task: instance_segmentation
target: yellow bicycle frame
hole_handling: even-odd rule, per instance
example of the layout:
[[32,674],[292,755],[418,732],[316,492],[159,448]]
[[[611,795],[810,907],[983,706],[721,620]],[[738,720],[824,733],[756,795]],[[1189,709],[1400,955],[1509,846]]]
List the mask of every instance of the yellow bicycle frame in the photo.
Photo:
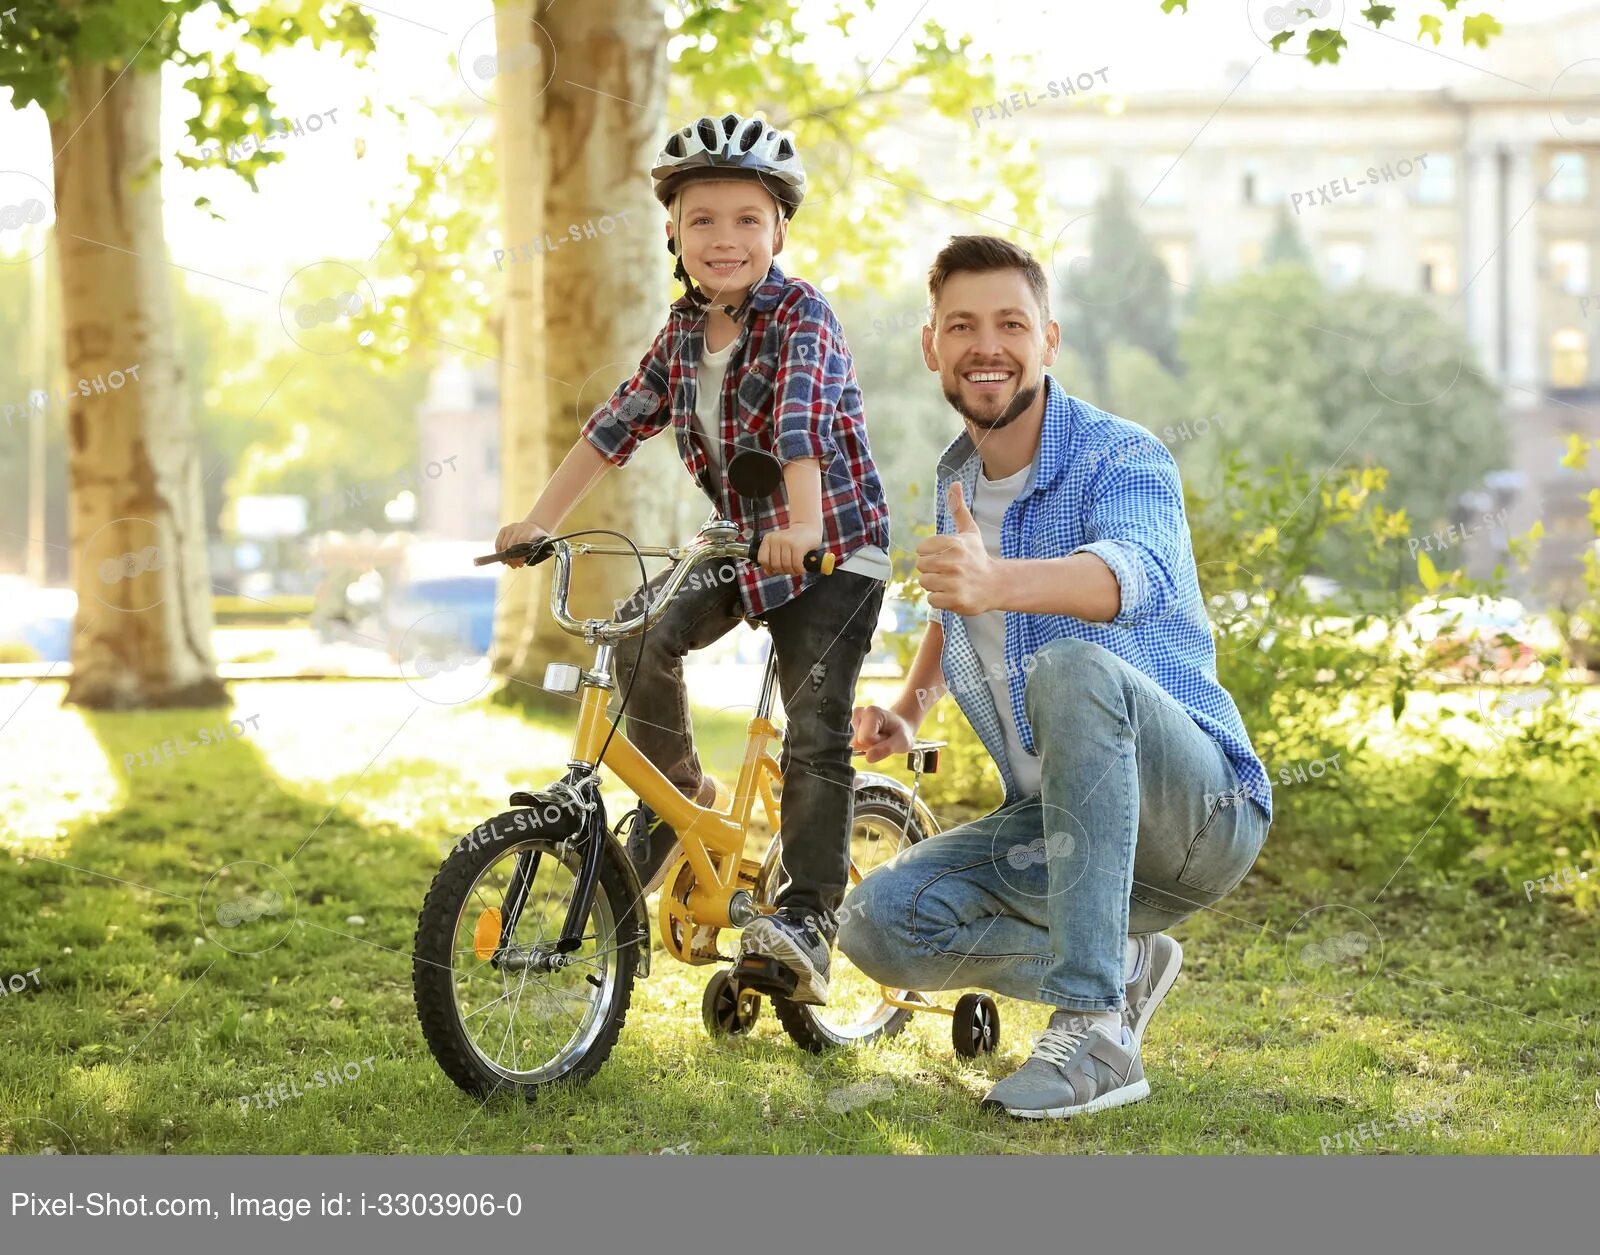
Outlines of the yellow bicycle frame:
[[592,768],[601,762],[675,830],[693,871],[697,885],[690,901],[696,923],[724,927],[734,926],[728,915],[729,900],[738,888],[747,830],[756,800],[761,800],[774,834],[779,830],[779,805],[773,793],[773,782],[782,779],[779,763],[767,747],[782,734],[766,714],[767,694],[748,726],[744,757],[728,811],[701,806],[682,795],[606,715],[610,689],[586,682],[581,689],[580,708],[573,746],[572,761]]

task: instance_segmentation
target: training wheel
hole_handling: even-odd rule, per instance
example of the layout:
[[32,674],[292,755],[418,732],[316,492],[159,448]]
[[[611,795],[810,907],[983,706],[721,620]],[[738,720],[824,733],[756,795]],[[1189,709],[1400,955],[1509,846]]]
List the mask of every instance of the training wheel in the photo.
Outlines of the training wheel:
[[966,1058],[992,1053],[998,1048],[1000,1037],[1000,1019],[997,1006],[992,997],[984,993],[967,993],[960,997],[955,1006],[952,1024],[953,1047],[957,1055]]
[[708,982],[702,1001],[702,1017],[708,1033],[714,1037],[748,1035],[759,1015],[761,1002],[759,994],[752,990],[738,987],[726,970],[718,970]]

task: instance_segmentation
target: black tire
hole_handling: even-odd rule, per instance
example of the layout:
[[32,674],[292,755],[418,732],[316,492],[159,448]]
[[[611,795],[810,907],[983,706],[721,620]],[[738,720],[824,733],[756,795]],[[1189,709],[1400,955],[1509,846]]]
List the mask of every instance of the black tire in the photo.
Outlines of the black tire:
[[[831,960],[830,1007],[820,1007],[773,997],[773,1011],[794,1043],[812,1053],[861,1045],[891,1037],[902,1031],[913,1012],[879,1001],[875,1008],[867,1006],[861,1016],[842,1019],[859,999],[849,992],[861,983],[878,988],[835,949]],[[866,866],[863,875],[902,850],[933,835],[910,807],[910,789],[892,789],[879,784],[856,790],[852,836],[852,883],[856,880],[854,855],[864,827],[875,826],[882,836],[903,834],[897,846]],[[761,886],[763,901],[769,900],[775,886],[767,882]],[[904,998],[907,991],[896,991]]]
[[727,969],[716,971],[709,981],[702,999],[702,1018],[709,1035],[715,1038],[747,1036],[752,1030],[759,1015],[761,1002],[759,994],[749,989],[741,989],[734,983]]
[[[551,1083],[585,1081],[594,1075],[613,1049],[629,1009],[638,956],[636,945],[618,943],[635,932],[627,879],[615,861],[619,856],[608,837],[585,935],[591,939],[564,970],[532,976],[541,987],[531,1003],[554,991],[565,1015],[577,1017],[579,1026],[554,1056],[536,1068],[512,1046],[512,1067],[488,1056],[472,1034],[502,1022],[491,1009],[512,999],[505,1021],[507,1043],[531,976],[524,967],[514,994],[506,986],[508,972],[477,958],[471,947],[474,924],[468,917],[504,902],[504,891],[487,884],[503,865],[508,875],[517,853],[537,851],[540,858],[512,944],[529,947],[559,932],[581,857],[576,850],[561,853],[562,836],[542,834],[537,811],[507,811],[474,830],[480,840],[467,839],[455,845],[432,882],[419,915],[413,951],[413,988],[419,1023],[430,1050],[446,1075],[464,1091],[481,1096],[500,1091],[519,1092],[529,1099]],[[469,1012],[479,995],[491,994],[497,977],[504,992]],[[564,878],[568,892],[551,903],[548,890]],[[486,1013],[490,1015],[469,1031],[465,1020]],[[555,991],[556,981],[573,985],[571,993]],[[552,1026],[546,1039],[554,1043],[561,1029]],[[530,939],[526,933],[537,925],[540,936]],[[574,1004],[589,1004],[581,1016]]]
[[952,1037],[955,1053],[964,1058],[974,1058],[997,1051],[1000,1040],[1000,1018],[997,1005],[987,993],[970,992],[961,996],[956,1003],[952,1024]]

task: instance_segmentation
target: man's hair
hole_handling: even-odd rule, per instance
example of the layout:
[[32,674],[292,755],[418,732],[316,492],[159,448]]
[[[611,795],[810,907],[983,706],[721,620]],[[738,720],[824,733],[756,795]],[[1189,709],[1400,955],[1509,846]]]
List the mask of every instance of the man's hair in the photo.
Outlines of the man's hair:
[[937,304],[945,283],[953,274],[963,272],[984,272],[1015,269],[1022,271],[1034,294],[1043,320],[1050,319],[1049,282],[1041,265],[1028,251],[1001,238],[987,235],[963,235],[952,237],[936,257],[929,270],[928,281],[931,314],[936,317]]

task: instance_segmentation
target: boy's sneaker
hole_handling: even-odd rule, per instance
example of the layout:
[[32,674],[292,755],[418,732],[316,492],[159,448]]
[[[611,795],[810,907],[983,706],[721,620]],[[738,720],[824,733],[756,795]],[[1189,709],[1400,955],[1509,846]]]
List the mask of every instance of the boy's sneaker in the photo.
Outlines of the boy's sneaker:
[[1122,1017],[1123,1024],[1132,1037],[1134,1049],[1139,1049],[1145,1027],[1177,979],[1182,961],[1182,948],[1174,939],[1162,933],[1138,935],[1135,939],[1137,950],[1135,974],[1125,987],[1125,1007]]
[[1150,1091],[1132,1035],[1119,1025],[1123,1042],[1115,1042],[1076,1011],[1056,1010],[1026,1064],[994,1086],[981,1104],[982,1109],[1002,1110],[1014,1116],[1035,1119],[1064,1118],[1128,1104],[1146,1098]]
[[[773,914],[760,916],[744,928],[735,976],[743,985],[773,993],[798,1003],[825,1006],[829,991],[830,943],[812,914],[796,915],[781,909]],[[781,973],[770,973],[773,965],[783,969]],[[787,987],[792,977],[793,989]]]
[[[647,804],[641,800],[637,809],[631,814],[625,838],[625,850],[636,871],[643,894],[647,895],[659,888],[670,865],[681,850],[681,842],[673,828]],[[718,794],[716,782],[709,776],[704,776],[696,800],[700,806],[710,806]]]

